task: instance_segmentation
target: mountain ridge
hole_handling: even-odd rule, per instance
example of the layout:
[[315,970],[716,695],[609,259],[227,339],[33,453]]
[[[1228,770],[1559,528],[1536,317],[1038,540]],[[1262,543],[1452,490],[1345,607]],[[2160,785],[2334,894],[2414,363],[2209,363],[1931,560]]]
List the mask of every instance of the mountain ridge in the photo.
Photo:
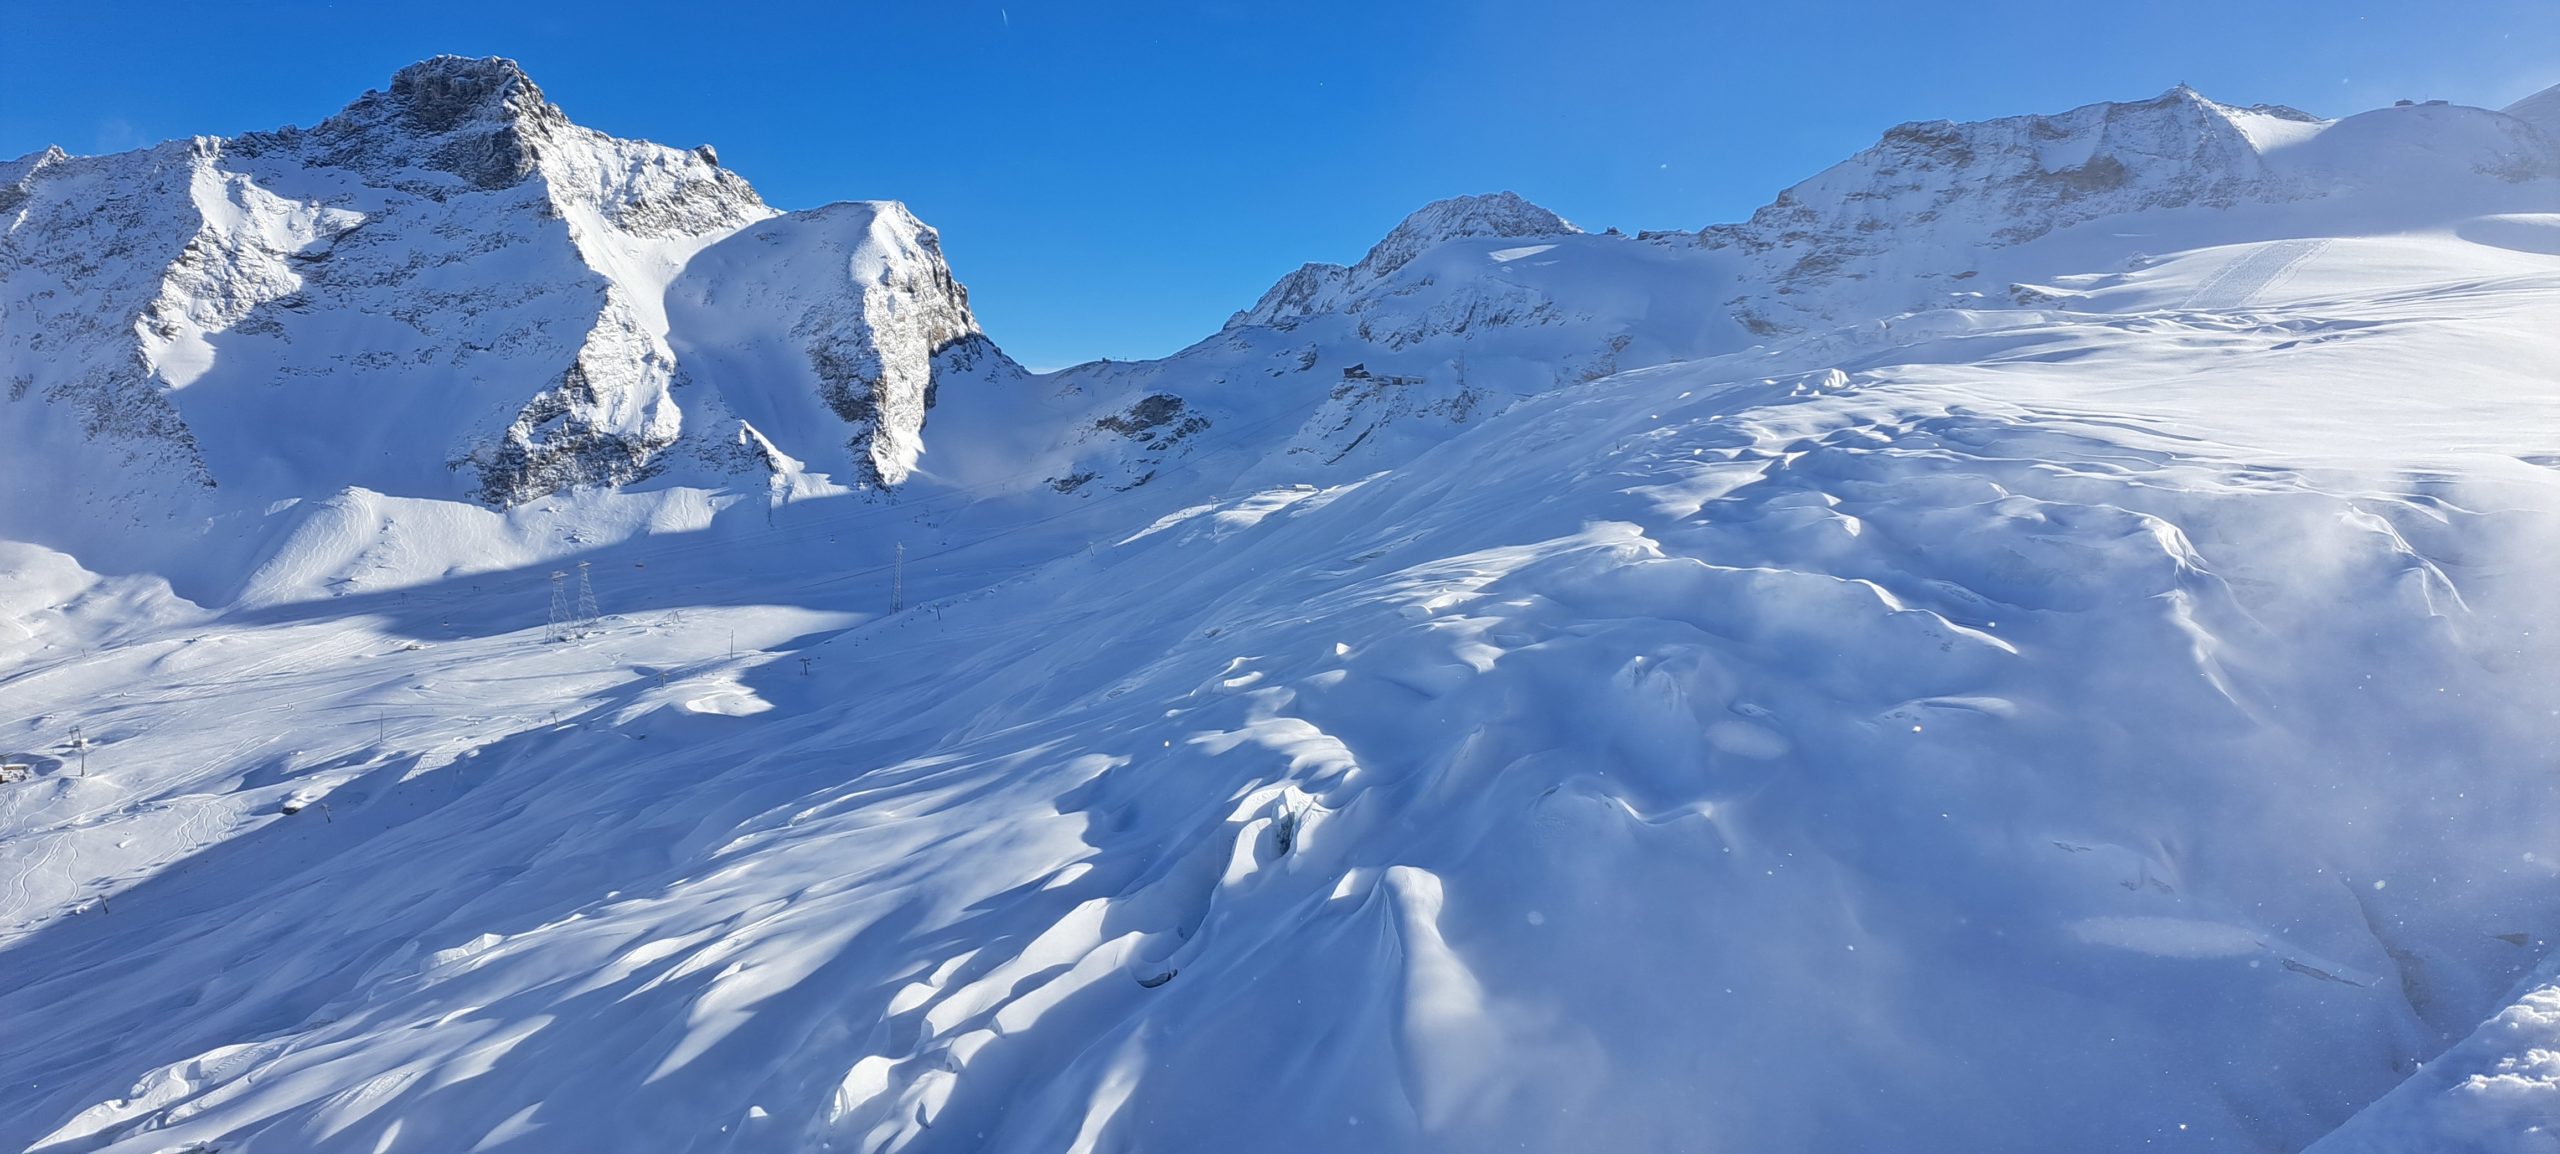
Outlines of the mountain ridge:
[[[255,554],[265,508],[357,489],[401,498],[466,499],[508,515],[578,492],[736,490],[765,505],[839,493],[979,487],[1020,475],[1061,494],[1124,490],[1192,460],[1202,439],[1267,429],[1274,460],[1326,474],[1389,463],[1500,405],[1601,374],[1733,351],[1920,310],[2040,305],[2085,296],[2053,285],[2059,270],[2148,258],[2081,225],[2250,206],[2337,212],[2380,166],[2509,184],[2560,174],[2553,148],[2518,119],[2480,110],[2411,107],[2328,122],[2286,107],[2221,105],[2181,85],[2153,99],[1966,124],[1915,122],[1782,193],[1746,220],[1690,232],[1591,235],[1513,192],[1446,198],[1413,211],[1350,264],[1305,264],[1193,347],[1155,361],[1086,364],[1035,378],[981,330],[931,228],[890,201],[777,213],[711,151],[618,140],[576,125],[512,60],[441,57],[410,66],[317,124],[84,159],[52,149],[0,165],[10,229],[0,240],[0,292],[17,298],[0,339],[20,432],[0,463],[14,485],[51,496],[12,531],[82,544],[83,503],[121,523],[211,522]],[[72,175],[113,207],[92,220]],[[795,242],[834,254],[816,263],[788,251]]]

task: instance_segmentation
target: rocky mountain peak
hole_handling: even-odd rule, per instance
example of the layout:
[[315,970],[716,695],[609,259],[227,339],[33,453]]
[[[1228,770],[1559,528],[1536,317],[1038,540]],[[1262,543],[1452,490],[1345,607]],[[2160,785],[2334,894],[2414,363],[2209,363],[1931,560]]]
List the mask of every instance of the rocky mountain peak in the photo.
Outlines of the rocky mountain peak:
[[2135,183],[2140,175],[2208,178],[2254,167],[2258,152],[2239,118],[2251,115],[2302,121],[2314,119],[2291,109],[2244,110],[2216,103],[2182,84],[2148,101],[2095,103],[2058,114],[2009,117],[1966,124],[1943,120],[1907,123],[1888,130],[1877,145],[1790,191],[1799,197],[1849,176],[1921,176],[1912,185],[1933,185],[1953,193],[1996,192],[2014,185],[2031,199],[2068,200]]
[[[626,484],[672,473],[712,480],[762,468],[789,471],[789,484],[892,488],[916,467],[926,411],[946,378],[1015,371],[980,334],[931,229],[894,203],[777,214],[708,145],[681,150],[575,125],[511,59],[443,56],[411,65],[317,124],[76,160],[54,150],[0,163],[0,383],[42,409],[20,423],[23,444],[105,445],[158,471],[125,465],[61,482],[67,489],[113,490],[137,509],[170,494],[216,506],[354,488],[397,496],[462,497],[509,508],[570,487]],[[739,454],[746,441],[789,457]]]
[[1507,190],[1496,193],[1453,197],[1435,201],[1408,215],[1354,266],[1310,262],[1282,278],[1250,309],[1234,314],[1226,328],[1287,323],[1332,308],[1398,272],[1415,259],[1441,244],[1468,238],[1533,238],[1578,234],[1580,230],[1556,214]]
[[[1933,278],[1960,275],[1983,249],[2021,244],[2091,219],[2148,210],[2298,200],[2316,192],[2268,165],[2267,143],[2316,130],[2322,121],[2292,108],[2224,106],[2181,84],[2147,101],[2094,103],[2057,114],[2017,116],[1967,123],[1940,120],[1904,123],[1886,131],[1876,145],[1785,191],[1745,222],[1702,230],[1706,247],[1740,250],[1780,295],[1802,297],[1811,283],[1868,281],[1908,286],[1911,300],[1887,303],[1909,308],[1941,288]],[[1751,315],[1744,323],[1764,332],[1801,323],[1786,317]]]
[[514,60],[499,57],[473,58],[445,55],[407,66],[393,76],[388,95],[409,125],[420,132],[443,133],[467,121],[566,120],[557,107],[546,101],[540,89]]
[[[62,164],[70,158],[59,146],[49,146],[44,149],[9,161],[0,161],[0,214],[13,213],[28,200],[30,188],[44,170]],[[6,227],[6,222],[0,222],[0,228]]]
[[1384,237],[1352,270],[1355,277],[1366,279],[1389,275],[1428,249],[1452,240],[1474,237],[1531,238],[1577,233],[1581,231],[1556,214],[1509,191],[1456,197],[1435,201],[1409,215]]
[[251,156],[278,149],[305,150],[308,161],[370,173],[385,174],[406,168],[448,173],[482,189],[508,188],[534,173],[541,147],[563,134],[578,131],[514,60],[440,56],[400,69],[386,90],[370,90],[335,115],[306,131],[294,128],[246,135],[233,142],[233,149]]

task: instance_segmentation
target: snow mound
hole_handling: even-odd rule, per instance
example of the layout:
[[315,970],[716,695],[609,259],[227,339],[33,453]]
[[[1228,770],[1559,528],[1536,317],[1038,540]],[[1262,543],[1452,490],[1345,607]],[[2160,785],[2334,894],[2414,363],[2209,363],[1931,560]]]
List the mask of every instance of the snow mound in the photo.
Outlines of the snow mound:
[[2306,1150],[2306,1154],[2391,1154],[2420,1150],[2460,1154],[2540,1154],[2555,1147],[2549,1121],[2560,1102],[2560,983],[2553,983],[2547,965],[2529,990],[2396,1089]]

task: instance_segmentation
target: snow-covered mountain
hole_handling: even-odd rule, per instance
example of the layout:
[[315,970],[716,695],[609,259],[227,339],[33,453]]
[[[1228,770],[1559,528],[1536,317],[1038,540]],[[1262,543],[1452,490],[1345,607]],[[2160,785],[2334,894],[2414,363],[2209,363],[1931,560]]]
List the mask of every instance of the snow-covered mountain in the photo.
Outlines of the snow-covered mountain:
[[[1161,362],[1080,366],[1056,377],[1061,387],[1099,400],[1052,474],[1062,485],[1126,484],[1160,470],[1186,435],[1143,418],[1180,412],[1195,429],[1241,425],[1265,430],[1291,454],[1361,473],[1443,439],[1452,428],[1523,397],[1623,370],[1739,350],[1922,311],[2076,306],[2182,244],[2241,243],[2426,229],[2548,207],[2560,146],[2517,116],[2447,105],[2399,107],[2330,122],[2284,107],[2225,107],[2183,87],[2152,100],[1965,125],[1937,122],[1897,126],[1875,147],[1782,193],[1745,222],[1687,232],[1591,235],[1510,193],[1445,200],[1415,212],[1354,265],[1309,264],[1283,278],[1216,336]],[[2252,276],[2239,276],[2197,303],[2242,304]],[[1109,436],[1127,425],[1148,430],[1133,447]]]
[[890,203],[776,213],[713,158],[579,130],[507,62],[440,59],[313,127],[87,159],[45,152],[0,169],[0,485],[0,761],[29,767],[0,786],[0,1148],[74,1152],[1342,1150],[2548,1151],[2560,993],[2560,596],[2547,576],[2560,547],[2560,145],[2549,93],[2503,111],[2413,104],[2332,120],[2193,94],[1974,124],[1910,124],[1736,225],[1592,234],[1508,192],[1426,205],[1351,264],[1304,265],[1202,342],[1164,359],[1024,373],[978,330],[932,231]]
[[[1157,362],[1089,364],[1033,380],[980,333],[932,231],[897,204],[847,204],[777,215],[711,153],[613,139],[573,125],[511,61],[442,58],[414,66],[320,125],[88,159],[45,151],[0,168],[10,225],[0,244],[0,347],[11,398],[0,480],[37,498],[0,514],[0,533],[71,550],[112,571],[158,571],[187,556],[197,601],[293,596],[363,563],[376,581],[414,580],[475,561],[410,551],[396,571],[366,548],[407,500],[467,500],[499,513],[510,554],[535,555],[662,523],[697,493],[772,505],[840,490],[1119,492],[1186,466],[1202,433],[1235,450],[1204,483],[1359,474],[1400,461],[1486,413],[1561,385],[1920,310],[2072,303],[2097,277],[2151,260],[2149,234],[2230,241],[2435,225],[2439,207],[2531,209],[2560,151],[2524,117],[2446,106],[2391,108],[2333,124],[2289,109],[2224,107],[2182,87],[2154,100],[1967,125],[1911,124],[1739,223],[1689,233],[1589,234],[1511,193],[1448,199],[1416,211],[1352,265],[1306,264],[1198,346]],[[559,524],[553,498],[619,506],[610,526]]]
[[[2481,184],[2534,185],[2560,175],[2560,150],[2516,118],[2476,109],[2439,106],[2394,108],[2334,123],[2279,106],[2231,108],[2181,86],[2150,102],[2095,104],[2055,116],[2025,116],[1964,125],[1940,121],[1897,126],[1878,145],[1782,193],[1745,223],[1705,229],[1701,243],[1744,256],[1745,268],[1729,303],[1755,332],[1789,331],[2013,292],[2009,281],[2056,264],[2076,270],[2106,240],[2081,227],[2105,221],[2114,239],[2136,222],[2176,223],[2172,237],[2215,227],[2227,210],[2279,208],[2286,219],[2317,226],[2344,213],[2379,213],[2392,225],[2424,224],[2439,197],[2406,204],[2411,191],[2475,193]],[[2138,246],[2116,246],[2124,259],[2139,259]],[[2057,247],[2078,250],[2056,263]],[[2265,213],[2239,214],[2254,225]]]
[[102,519],[114,536],[351,490],[511,507],[573,487],[822,471],[846,486],[894,485],[910,471],[937,375],[995,364],[929,229],[896,204],[851,204],[778,215],[705,147],[687,151],[610,138],[572,124],[511,61],[441,58],[414,66],[313,128],[187,141],[96,159],[47,151],[0,166],[7,227],[0,244],[0,376],[10,381],[6,484],[40,498],[11,511],[14,535],[95,546],[84,526]]

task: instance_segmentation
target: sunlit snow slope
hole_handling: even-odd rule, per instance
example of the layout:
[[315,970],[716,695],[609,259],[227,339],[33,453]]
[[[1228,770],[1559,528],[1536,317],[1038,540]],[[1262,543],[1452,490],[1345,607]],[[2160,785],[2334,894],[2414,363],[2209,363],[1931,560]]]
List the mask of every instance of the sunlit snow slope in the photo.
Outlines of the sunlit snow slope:
[[[1430,205],[1355,265],[1309,265],[1203,344],[1163,361],[1024,376],[992,351],[933,399],[908,480],[893,488],[817,485],[791,468],[568,488],[513,509],[357,487],[309,494],[292,528],[201,561],[92,566],[59,544],[0,545],[0,745],[36,775],[0,788],[0,1148],[69,1152],[529,1151],[2551,1151],[2560,1085],[2560,405],[2560,154],[2543,128],[2488,110],[2415,106],[2330,122],[2179,93],[1973,127],[1910,125],[1745,223],[1695,234],[1590,235],[1512,196]],[[671,356],[763,398],[726,409],[756,428],[822,419],[781,344],[795,329],[744,304],[828,280],[853,226],[820,213],[774,218],[705,248],[666,283]],[[581,637],[546,642],[554,579],[582,562],[606,616]],[[1867,226],[1888,192],[1931,215]]]

